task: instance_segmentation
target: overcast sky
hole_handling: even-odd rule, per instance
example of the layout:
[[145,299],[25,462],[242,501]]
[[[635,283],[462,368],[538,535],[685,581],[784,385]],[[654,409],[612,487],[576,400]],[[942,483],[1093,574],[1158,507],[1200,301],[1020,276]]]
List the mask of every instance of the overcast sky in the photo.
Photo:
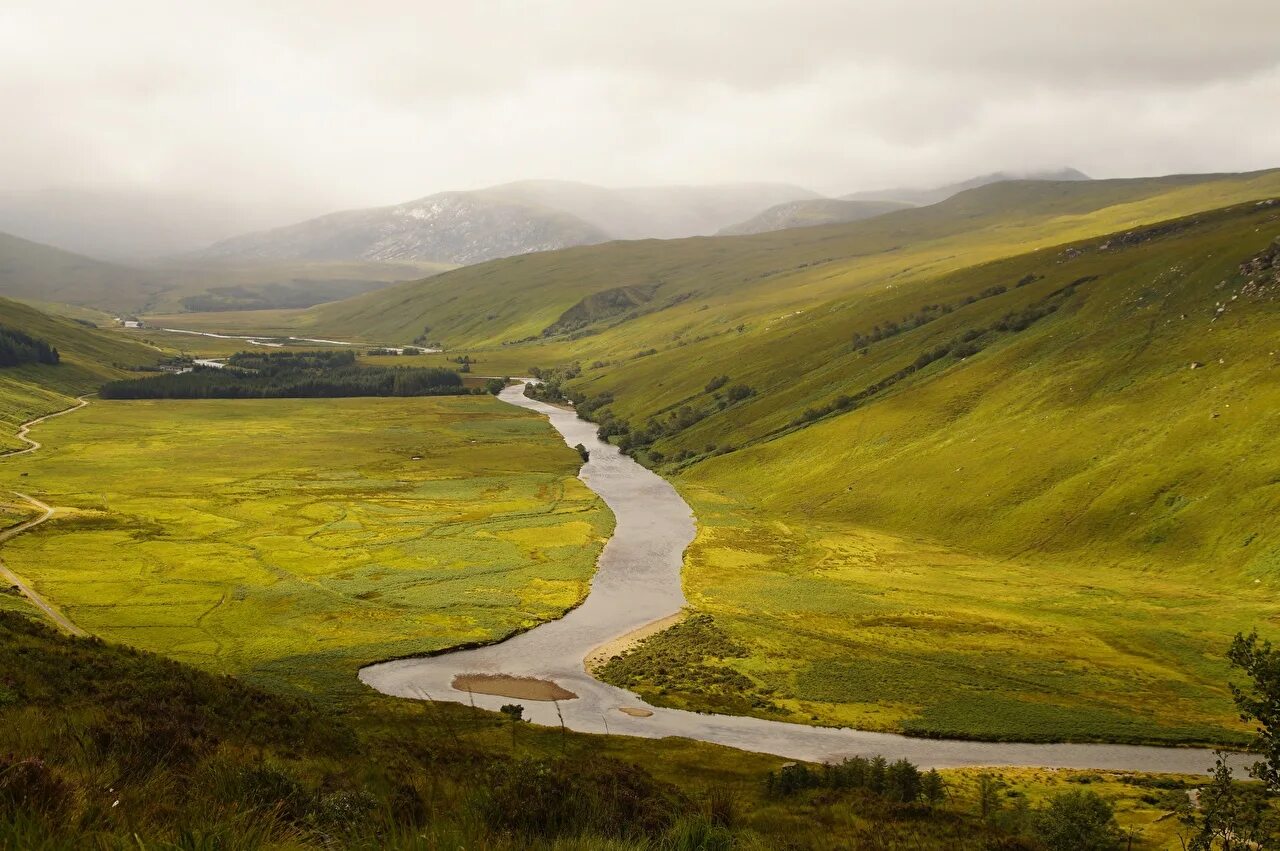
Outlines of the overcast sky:
[[0,194],[9,199],[9,219],[81,197],[131,221],[187,205],[210,238],[335,209],[398,202],[445,189],[465,189],[531,177],[572,179],[609,185],[779,180],[834,194],[898,184],[930,185],[993,170],[1074,166],[1098,177],[1280,167],[1280,3],[1275,0],[927,0],[753,2],[749,0],[559,0],[512,2],[413,0],[204,2],[2,0],[0,14]]

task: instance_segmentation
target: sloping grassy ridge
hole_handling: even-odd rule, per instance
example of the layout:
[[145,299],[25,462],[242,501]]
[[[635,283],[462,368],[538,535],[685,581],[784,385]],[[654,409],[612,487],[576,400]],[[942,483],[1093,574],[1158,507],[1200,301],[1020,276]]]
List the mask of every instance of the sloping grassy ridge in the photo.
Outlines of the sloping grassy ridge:
[[[1270,519],[1280,507],[1280,465],[1273,450],[1280,390],[1280,358],[1272,342],[1280,328],[1280,285],[1273,266],[1280,205],[1248,205],[977,267],[937,280],[925,304],[956,304],[995,285],[1009,288],[881,341],[855,347],[852,339],[891,317],[920,316],[922,292],[903,291],[884,296],[858,320],[837,311],[795,321],[773,344],[784,351],[830,346],[793,372],[761,351],[686,376],[653,355],[622,371],[589,371],[571,386],[588,396],[611,392],[619,401],[592,414],[603,420],[659,383],[692,385],[720,369],[755,393],[720,410],[725,391],[693,390],[673,412],[653,411],[660,437],[642,457],[685,460],[660,462],[693,504],[702,525],[685,573],[690,598],[754,651],[750,660],[728,663],[790,701],[792,714],[809,719],[937,734],[1008,738],[1230,741],[1236,737],[1221,653],[1228,635],[1274,618],[1280,543]],[[979,350],[945,354],[907,373],[925,354],[955,348],[969,330]],[[1026,325],[1016,320],[1046,302],[1060,305]],[[711,412],[703,419],[680,415],[680,406]],[[620,413],[639,427],[646,417]]]
[[[619,242],[516,257],[456,270],[428,279],[284,317],[272,317],[276,326],[408,343],[425,329],[452,349],[501,347],[524,339],[553,344],[550,356],[563,352],[587,358],[618,358],[670,340],[677,332],[684,341],[732,329],[746,321],[751,335],[783,313],[822,304],[857,292],[869,294],[887,285],[906,286],[982,262],[1280,193],[1280,170],[1240,175],[1201,175],[1081,182],[1012,181],[967,191],[936,205],[893,213],[862,222],[748,236]],[[665,308],[588,340],[540,337],[566,311],[587,296],[625,286],[653,288],[648,308]],[[240,315],[234,322],[252,321],[252,316]]]
[[51,316],[27,305],[0,298],[0,325],[16,329],[48,342],[58,349],[61,357],[57,365],[37,364],[0,368],[0,451],[23,446],[11,436],[22,422],[72,405],[76,396],[93,391],[105,381],[127,375],[127,368],[156,363],[161,353],[138,342],[67,319]]

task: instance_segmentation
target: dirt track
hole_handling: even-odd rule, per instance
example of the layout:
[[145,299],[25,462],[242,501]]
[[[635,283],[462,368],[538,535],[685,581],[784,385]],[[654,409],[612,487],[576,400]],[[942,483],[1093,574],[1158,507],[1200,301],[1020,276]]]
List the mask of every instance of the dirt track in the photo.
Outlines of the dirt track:
[[[17,588],[34,605],[41,610],[63,630],[73,635],[86,636],[86,632],[77,626],[60,611],[45,599],[0,560],[0,579]],[[29,445],[25,448],[0,453],[0,459],[31,453],[41,448],[42,444],[28,436],[31,428],[50,419],[80,410],[90,404],[84,396],[78,398],[78,405],[28,421],[21,426],[16,437]],[[25,532],[48,521],[56,514],[56,509],[37,499],[15,491],[14,494],[41,512],[37,518],[26,521],[0,532],[0,545]]]

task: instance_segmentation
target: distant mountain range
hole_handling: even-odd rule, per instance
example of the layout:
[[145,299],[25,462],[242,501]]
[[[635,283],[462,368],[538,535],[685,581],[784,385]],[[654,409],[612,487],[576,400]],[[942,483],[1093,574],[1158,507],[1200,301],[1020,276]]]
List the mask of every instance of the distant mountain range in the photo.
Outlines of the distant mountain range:
[[802,187],[769,183],[643,187],[613,189],[573,182],[542,180],[523,181],[472,191],[446,192],[391,206],[337,212],[291,225],[225,239],[201,251],[141,266],[107,262],[0,233],[0,295],[46,302],[59,302],[127,312],[166,312],[302,307],[342,299],[399,281],[417,279],[452,266],[470,265],[498,258],[618,240],[663,239],[720,234],[751,234],[806,226],[852,222],[919,205],[932,204],[964,190],[1006,180],[1088,180],[1077,170],[1022,174],[999,172],[938,188],[884,190],[828,199]]
[[468,192],[444,192],[393,206],[344,211],[286,226],[223,240],[194,256],[223,261],[423,261],[467,265],[503,257],[621,239],[678,238],[702,235],[755,233],[794,227],[854,221],[903,208],[935,203],[966,189],[1011,179],[1084,180],[1089,178],[1073,168],[1058,171],[1023,174],[999,172],[938,188],[882,190],[830,199],[798,186],[768,183],[643,187],[613,189],[575,182],[544,180],[522,181]]
[[451,267],[445,264],[354,262],[247,262],[227,264],[190,260],[180,264],[154,264],[132,266],[102,261],[0,232],[0,296],[42,303],[57,303],[86,306],[117,313],[172,312],[306,307],[363,293],[397,282],[419,279]]
[[525,202],[564,211],[592,224],[616,239],[677,238],[715,234],[724,228],[776,205],[804,199],[821,199],[820,194],[798,186],[772,183],[749,183],[702,186],[667,186],[612,189],[574,182],[538,180],[506,184],[483,191],[488,196],[521,200]]
[[725,226],[784,201],[820,197],[811,191],[786,185],[752,184],[699,187],[665,187],[613,189],[562,181],[525,181],[469,192],[444,192],[393,206],[339,212],[284,227],[249,234],[219,242],[196,256],[208,260],[311,260],[426,261],[467,265],[508,256],[623,239],[682,237],[714,233]]

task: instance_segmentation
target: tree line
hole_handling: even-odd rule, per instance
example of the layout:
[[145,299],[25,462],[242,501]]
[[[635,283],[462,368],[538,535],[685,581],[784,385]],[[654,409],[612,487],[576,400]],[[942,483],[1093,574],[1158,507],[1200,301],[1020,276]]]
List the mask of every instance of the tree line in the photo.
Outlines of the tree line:
[[38,363],[50,365],[58,364],[61,358],[57,349],[44,340],[36,338],[16,329],[0,326],[0,367],[15,366],[30,363]]
[[110,382],[101,389],[100,396],[105,399],[297,398],[327,398],[368,396],[391,397],[461,395],[471,393],[456,371],[440,368],[359,366],[352,351],[320,352],[240,353],[229,358],[225,368],[198,367],[189,372],[149,378],[129,379]]
[[863,349],[871,344],[906,332],[930,323],[962,307],[1003,294],[1009,290],[1003,285],[995,285],[986,288],[977,294],[967,296],[958,303],[936,303],[923,306],[914,313],[898,320],[889,321],[883,325],[877,324],[871,331],[864,333],[854,333],[851,343],[855,349]]
[[1025,330],[1037,322],[1057,312],[1068,299],[1075,294],[1078,285],[1097,279],[1093,276],[1075,281],[1018,310],[1008,312],[988,326],[972,328],[949,340],[922,352],[909,364],[852,395],[842,394],[826,405],[807,408],[789,423],[789,427],[803,426],[836,412],[847,411],[939,360],[949,357],[959,361],[975,355],[996,340],[998,334],[1015,334]]

